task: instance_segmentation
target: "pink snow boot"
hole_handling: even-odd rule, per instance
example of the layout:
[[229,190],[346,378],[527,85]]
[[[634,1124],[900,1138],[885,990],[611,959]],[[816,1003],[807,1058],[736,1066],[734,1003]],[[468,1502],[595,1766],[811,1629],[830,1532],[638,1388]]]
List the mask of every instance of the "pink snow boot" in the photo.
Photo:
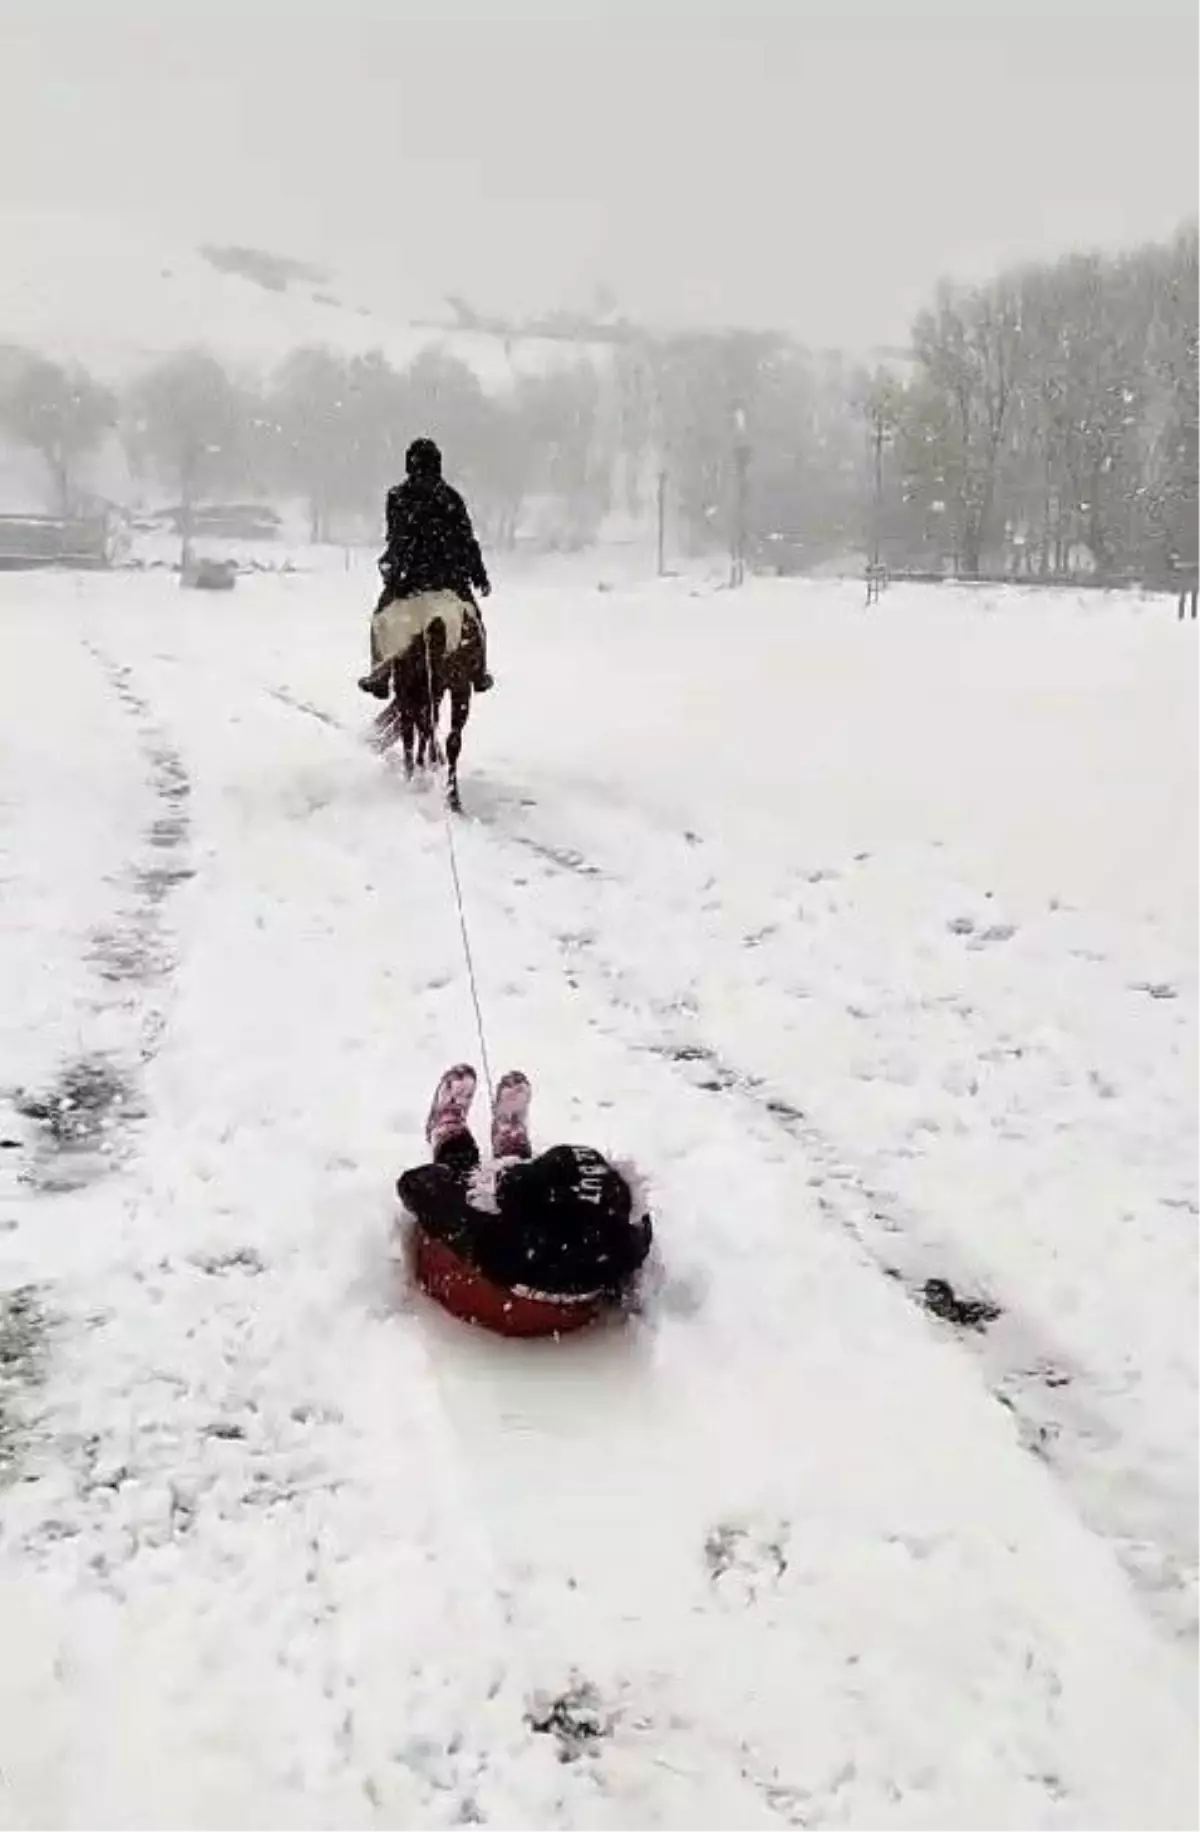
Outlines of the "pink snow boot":
[[510,1070],[503,1075],[496,1089],[492,1125],[492,1151],[495,1158],[530,1158],[532,1154],[528,1129],[531,1100],[531,1083],[521,1071]]
[[477,1081],[476,1071],[470,1064],[459,1064],[447,1070],[440,1079],[431,1104],[426,1126],[427,1143],[435,1150],[448,1139],[467,1130],[469,1113],[476,1089]]

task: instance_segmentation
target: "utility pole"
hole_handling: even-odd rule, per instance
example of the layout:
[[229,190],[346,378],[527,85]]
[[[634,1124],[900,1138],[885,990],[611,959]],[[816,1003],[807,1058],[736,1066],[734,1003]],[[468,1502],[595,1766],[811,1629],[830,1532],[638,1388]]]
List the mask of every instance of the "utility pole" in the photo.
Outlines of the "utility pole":
[[734,411],[734,463],[735,471],[734,498],[730,546],[731,567],[730,574],[730,586],[735,589],[744,583],[746,550],[749,447],[747,435],[745,409],[739,405]]
[[667,473],[666,468],[660,468],[657,477],[657,574],[661,579],[665,574],[665,536]]
[[883,494],[883,453],[887,430],[885,401],[877,390],[871,406],[871,435],[873,451],[874,492],[871,558],[867,570],[867,605],[877,602],[882,593],[884,577],[882,558]]

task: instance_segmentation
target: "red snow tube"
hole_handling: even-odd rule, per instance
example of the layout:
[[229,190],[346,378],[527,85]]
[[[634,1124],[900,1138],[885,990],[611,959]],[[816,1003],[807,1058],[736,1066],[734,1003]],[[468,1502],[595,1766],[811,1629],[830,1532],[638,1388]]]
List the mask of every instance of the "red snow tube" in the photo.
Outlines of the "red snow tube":
[[598,1319],[606,1304],[602,1292],[566,1297],[535,1292],[523,1287],[505,1288],[488,1279],[447,1246],[429,1235],[416,1223],[412,1223],[412,1253],[415,1276],[425,1291],[455,1317],[510,1337],[540,1337],[561,1335],[582,1329]]

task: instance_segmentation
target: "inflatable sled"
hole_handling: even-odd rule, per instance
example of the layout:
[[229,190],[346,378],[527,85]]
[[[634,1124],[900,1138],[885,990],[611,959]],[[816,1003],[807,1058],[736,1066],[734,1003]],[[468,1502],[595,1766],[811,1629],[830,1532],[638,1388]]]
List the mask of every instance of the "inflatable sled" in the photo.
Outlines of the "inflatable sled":
[[456,1318],[510,1337],[556,1337],[593,1325],[610,1306],[605,1293],[597,1292],[574,1296],[559,1296],[534,1291],[522,1286],[502,1287],[487,1278],[445,1244],[433,1238],[414,1220],[410,1232],[410,1257],[415,1278],[425,1292]]

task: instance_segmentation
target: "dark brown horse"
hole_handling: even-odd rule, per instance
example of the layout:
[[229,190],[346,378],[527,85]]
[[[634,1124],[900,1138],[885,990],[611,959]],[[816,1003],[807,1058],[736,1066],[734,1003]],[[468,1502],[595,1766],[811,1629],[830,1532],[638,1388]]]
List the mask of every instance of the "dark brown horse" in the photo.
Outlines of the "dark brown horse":
[[464,619],[463,640],[454,652],[447,654],[445,625],[436,617],[392,665],[392,699],[376,721],[376,746],[384,752],[399,738],[402,745],[406,777],[412,778],[415,769],[424,769],[442,762],[438,728],[442,699],[449,693],[451,722],[445,745],[448,805],[454,813],[462,811],[457,774],[463,733],[469,718],[473,696],[472,682],[475,668],[473,621]]

